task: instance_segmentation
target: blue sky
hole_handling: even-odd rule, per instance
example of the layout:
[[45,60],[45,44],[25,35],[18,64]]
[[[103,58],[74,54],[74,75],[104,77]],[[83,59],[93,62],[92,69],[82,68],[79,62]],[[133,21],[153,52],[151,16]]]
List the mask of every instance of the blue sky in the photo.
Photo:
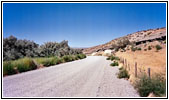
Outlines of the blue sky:
[[20,39],[25,39],[32,40],[39,44],[43,44],[44,42],[51,41],[61,42],[63,40],[68,40],[71,47],[89,47],[105,43],[111,40],[137,31],[156,28],[165,27],[166,25],[166,3],[3,3],[3,37],[7,37],[11,35],[15,36]]

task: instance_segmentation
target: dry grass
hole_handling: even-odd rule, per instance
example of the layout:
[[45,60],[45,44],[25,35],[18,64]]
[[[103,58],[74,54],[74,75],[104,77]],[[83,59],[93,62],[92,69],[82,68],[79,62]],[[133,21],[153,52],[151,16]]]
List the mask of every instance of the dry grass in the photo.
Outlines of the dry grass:
[[[127,59],[127,66],[129,63],[130,68],[128,68],[129,72],[129,74],[131,74],[130,80],[132,81],[134,78],[134,74],[135,68],[134,66],[136,61],[137,63],[138,76],[139,75],[140,75],[145,72],[146,73],[147,73],[147,69],[150,68],[151,68],[151,76],[156,74],[157,73],[163,75],[161,76],[165,76],[166,74],[166,47],[165,45],[161,45],[162,47],[162,49],[157,52],[154,46],[152,49],[153,50],[149,50],[145,51],[144,50],[138,51],[138,50],[134,52],[130,51],[131,50],[124,52],[117,52],[116,55],[117,56],[121,58],[123,58]],[[152,43],[154,44],[150,44],[152,45],[156,45],[156,43]]]

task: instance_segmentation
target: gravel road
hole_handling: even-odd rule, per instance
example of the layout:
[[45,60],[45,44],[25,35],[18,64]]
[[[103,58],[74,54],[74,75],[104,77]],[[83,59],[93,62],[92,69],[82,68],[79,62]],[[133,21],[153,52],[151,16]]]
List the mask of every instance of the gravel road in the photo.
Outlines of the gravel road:
[[102,56],[88,56],[88,57],[84,59],[66,63],[36,70],[10,76],[7,76],[3,78],[3,97],[139,97],[138,93],[134,89],[127,80],[117,78],[116,73],[118,73],[118,68],[116,67],[111,67],[109,66],[111,62],[106,60],[106,58]]

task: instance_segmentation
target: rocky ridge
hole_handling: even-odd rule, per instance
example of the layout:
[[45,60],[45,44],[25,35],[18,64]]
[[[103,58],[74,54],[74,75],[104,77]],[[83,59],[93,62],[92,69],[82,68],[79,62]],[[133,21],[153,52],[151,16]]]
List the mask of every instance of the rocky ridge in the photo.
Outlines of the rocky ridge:
[[135,42],[136,44],[139,43],[137,44],[143,43],[149,41],[157,40],[161,39],[165,39],[166,37],[166,29],[165,27],[163,28],[151,29],[139,31],[131,34],[129,34],[123,37],[120,37],[110,41],[111,42],[104,43],[106,44],[98,45],[93,47],[87,48],[83,50],[83,53],[88,54],[92,54],[94,52],[100,52],[104,51],[108,49],[111,49],[113,44],[116,44],[118,41],[123,39],[126,38],[131,42]]

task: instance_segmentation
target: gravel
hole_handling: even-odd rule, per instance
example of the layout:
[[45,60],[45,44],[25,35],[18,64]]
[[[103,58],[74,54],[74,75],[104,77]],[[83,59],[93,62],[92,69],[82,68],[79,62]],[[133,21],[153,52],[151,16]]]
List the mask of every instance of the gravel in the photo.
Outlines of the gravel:
[[102,56],[90,56],[84,59],[66,63],[49,67],[36,70],[22,73],[17,75],[7,76],[3,78],[3,97],[99,97],[132,97],[136,97],[140,96],[138,94],[127,80],[117,78],[116,74],[118,71],[117,67],[111,67],[109,66],[111,62],[106,60],[106,58]]
[[124,79],[121,79],[117,78],[117,75],[119,71],[118,67],[117,66],[115,67],[105,67],[104,74],[100,84],[99,91],[97,94],[98,97],[139,97],[138,93],[137,92],[130,83],[130,82]]

